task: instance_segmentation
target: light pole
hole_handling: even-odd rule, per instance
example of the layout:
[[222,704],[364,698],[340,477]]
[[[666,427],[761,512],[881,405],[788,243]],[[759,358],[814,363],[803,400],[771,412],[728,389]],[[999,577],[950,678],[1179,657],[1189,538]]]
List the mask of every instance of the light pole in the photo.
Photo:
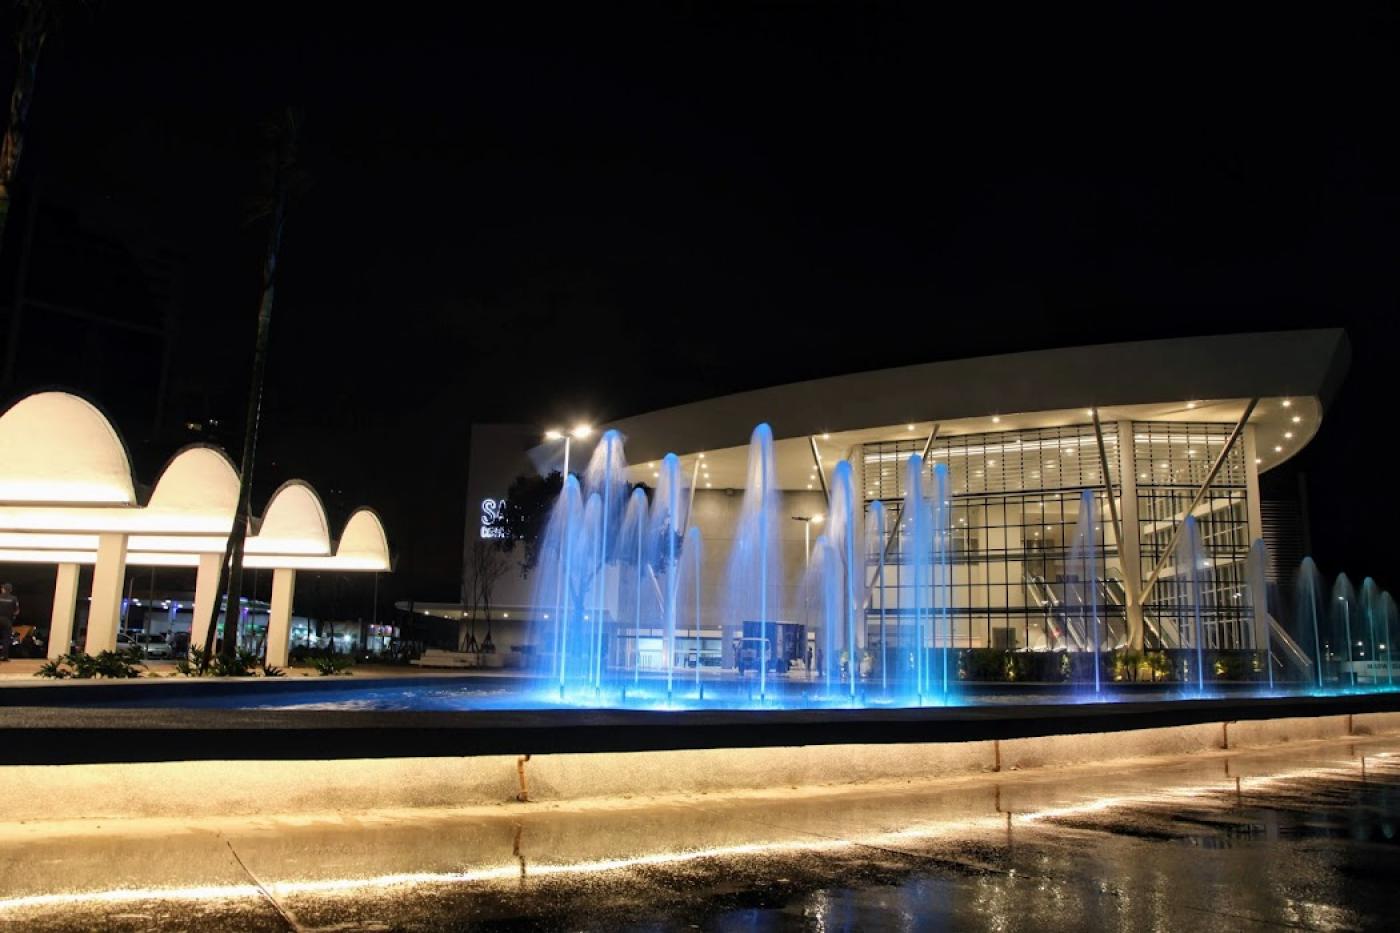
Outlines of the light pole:
[[571,442],[574,438],[583,440],[591,436],[593,429],[591,425],[580,423],[570,430],[558,429],[551,429],[545,432],[544,438],[548,441],[557,441],[562,439],[564,443],[564,458],[562,475],[564,479],[568,478],[571,447]]
[[810,528],[813,523],[820,525],[824,520],[824,515],[819,513],[811,516],[792,516],[792,520],[803,522],[804,532],[804,541],[805,567],[810,567]]

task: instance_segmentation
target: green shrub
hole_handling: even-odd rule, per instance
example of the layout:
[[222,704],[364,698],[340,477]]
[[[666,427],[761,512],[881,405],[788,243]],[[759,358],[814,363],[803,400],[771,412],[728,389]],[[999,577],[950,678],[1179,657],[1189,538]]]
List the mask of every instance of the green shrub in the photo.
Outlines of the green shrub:
[[350,675],[351,661],[347,658],[335,655],[325,655],[323,656],[314,656],[309,659],[313,667],[320,676]]
[[201,649],[191,647],[188,658],[183,658],[177,662],[176,669],[179,674],[187,676],[242,677],[260,676],[269,677],[285,676],[285,672],[279,668],[265,664],[256,654],[250,651],[240,650],[231,658],[218,653],[208,660],[208,665],[204,665],[205,655]]
[[70,652],[42,665],[34,676],[56,679],[125,679],[140,677],[145,669],[142,663],[143,657],[140,648],[133,648],[126,651],[102,651],[94,656],[82,651]]

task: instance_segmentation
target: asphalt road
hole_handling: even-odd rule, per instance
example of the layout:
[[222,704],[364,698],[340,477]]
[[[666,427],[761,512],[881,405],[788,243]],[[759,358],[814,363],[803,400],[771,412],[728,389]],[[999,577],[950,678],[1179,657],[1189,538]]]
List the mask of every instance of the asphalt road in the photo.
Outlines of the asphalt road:
[[0,826],[0,928],[59,930],[813,929],[1192,930],[1391,928],[1400,875],[1400,737],[1300,744],[1266,751],[1232,752],[1100,767],[981,776],[894,789],[641,801],[562,806],[520,804],[451,812],[326,814],[243,821],[233,814],[171,814],[167,821]]

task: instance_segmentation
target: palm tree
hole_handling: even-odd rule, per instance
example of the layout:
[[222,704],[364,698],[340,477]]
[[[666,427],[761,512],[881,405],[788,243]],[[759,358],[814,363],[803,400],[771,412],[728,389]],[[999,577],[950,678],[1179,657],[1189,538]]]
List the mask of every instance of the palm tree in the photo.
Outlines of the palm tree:
[[91,7],[93,3],[79,0],[15,0],[18,23],[14,36],[17,66],[15,79],[10,98],[9,119],[0,148],[0,244],[2,244],[10,209],[11,199],[24,144],[29,112],[33,99],[41,53],[49,36],[58,30],[69,16],[79,9]]
[[[280,248],[285,221],[288,198],[301,179],[296,160],[298,135],[302,119],[299,112],[289,108],[271,129],[270,179],[267,197],[255,206],[254,219],[269,218],[269,236],[264,260],[262,288],[240,466],[240,493],[221,568],[227,583],[222,653],[231,658],[236,652],[241,605],[244,545],[251,514],[251,491],[261,407],[265,367]],[[207,630],[201,669],[205,669],[210,661],[219,607],[216,599]]]

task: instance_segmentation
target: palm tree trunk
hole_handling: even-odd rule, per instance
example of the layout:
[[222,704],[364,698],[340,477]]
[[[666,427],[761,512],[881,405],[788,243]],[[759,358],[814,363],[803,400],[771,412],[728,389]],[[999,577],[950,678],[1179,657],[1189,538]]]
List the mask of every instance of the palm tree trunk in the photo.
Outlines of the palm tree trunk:
[[[287,192],[287,174],[296,145],[297,119],[289,114],[281,136],[273,167],[271,224],[264,264],[262,297],[260,305],[240,467],[240,489],[238,502],[221,569],[227,581],[222,654],[232,658],[236,652],[241,610],[244,547],[248,525],[251,520],[251,491],[261,407],[270,323],[275,291],[277,265],[285,219]],[[216,599],[206,634],[203,666],[207,667],[212,651],[219,606]]]
[[13,188],[22,151],[29,110],[32,101],[40,56],[48,33],[44,11],[25,3],[22,22],[15,38],[17,57],[17,71],[10,99],[9,119],[0,149],[0,244],[3,244]]

